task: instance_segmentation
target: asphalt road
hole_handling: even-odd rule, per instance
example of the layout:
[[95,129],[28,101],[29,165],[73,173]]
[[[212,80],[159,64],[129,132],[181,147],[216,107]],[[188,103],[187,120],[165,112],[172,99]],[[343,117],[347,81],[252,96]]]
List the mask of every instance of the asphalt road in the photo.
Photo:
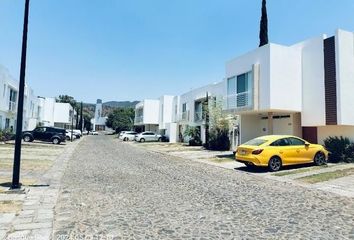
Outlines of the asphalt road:
[[116,239],[354,239],[354,200],[318,191],[269,180],[242,172],[223,169],[178,158],[147,152],[143,149],[120,142],[110,136],[88,136],[79,145],[64,174],[61,191],[56,208],[54,227],[55,239],[83,238]]

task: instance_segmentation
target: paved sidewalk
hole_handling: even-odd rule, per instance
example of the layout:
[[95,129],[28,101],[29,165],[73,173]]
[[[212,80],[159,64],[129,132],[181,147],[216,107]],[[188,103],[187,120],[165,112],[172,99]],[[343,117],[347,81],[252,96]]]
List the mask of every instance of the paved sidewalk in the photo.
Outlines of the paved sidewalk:
[[68,161],[76,147],[81,140],[77,140],[66,147],[64,153],[59,156],[55,161],[54,165],[40,179],[36,185],[25,188],[25,193],[19,194],[12,193],[0,195],[0,200],[17,201],[24,201],[21,210],[17,213],[6,213],[0,215],[0,239],[31,239],[35,240],[40,239],[51,239],[52,233],[54,210],[60,187],[60,181]]

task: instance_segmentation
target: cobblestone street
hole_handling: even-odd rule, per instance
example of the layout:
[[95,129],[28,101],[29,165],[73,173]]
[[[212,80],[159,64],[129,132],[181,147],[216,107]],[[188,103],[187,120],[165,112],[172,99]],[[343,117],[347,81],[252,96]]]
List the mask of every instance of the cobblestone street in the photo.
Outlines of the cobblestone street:
[[62,180],[62,186],[55,211],[54,229],[55,239],[67,239],[67,237],[115,237],[119,239],[283,239],[354,239],[354,203],[353,199],[338,196],[319,191],[265,179],[243,172],[224,169],[182,159],[149,152],[140,147],[122,143],[110,136],[89,136],[82,140],[69,161]]

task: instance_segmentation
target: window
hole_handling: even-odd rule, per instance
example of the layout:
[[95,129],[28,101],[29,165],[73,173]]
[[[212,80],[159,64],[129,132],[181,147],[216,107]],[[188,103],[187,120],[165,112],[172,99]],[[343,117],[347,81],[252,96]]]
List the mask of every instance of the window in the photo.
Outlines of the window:
[[187,108],[187,104],[185,103],[183,103],[182,106],[182,112],[186,112]]
[[288,140],[290,143],[290,145],[294,146],[298,146],[305,145],[305,142],[303,140],[296,138],[288,138]]
[[0,114],[0,129],[1,131],[3,127],[2,123],[3,124],[2,120],[2,116]]
[[10,126],[10,120],[11,119],[7,118],[5,120],[5,129],[8,129]]
[[257,139],[253,139],[245,143],[244,144],[244,145],[255,146],[259,146],[267,142],[267,140],[259,138],[255,138]]
[[11,89],[10,90],[10,96],[9,100],[12,102],[16,102],[17,96],[17,92],[15,90]]
[[228,108],[232,108],[243,107],[249,106],[252,101],[252,72],[247,72],[227,79],[227,86],[228,104]]
[[270,144],[270,146],[288,146],[290,145],[288,140],[284,138],[285,139],[281,139],[277,140]]

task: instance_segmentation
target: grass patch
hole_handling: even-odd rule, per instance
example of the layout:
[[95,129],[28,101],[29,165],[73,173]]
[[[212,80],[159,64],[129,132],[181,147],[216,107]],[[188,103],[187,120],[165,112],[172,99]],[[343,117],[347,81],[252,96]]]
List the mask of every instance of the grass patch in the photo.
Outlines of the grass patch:
[[335,171],[322,173],[316,174],[310,176],[304,177],[297,179],[297,180],[308,183],[313,184],[315,183],[327,181],[343,177],[348,176],[354,174],[354,168],[349,168],[347,169],[339,170]]
[[315,170],[317,170],[325,168],[331,167],[333,166],[324,165],[322,166],[317,166],[304,168],[296,170],[290,171],[284,171],[273,174],[271,175],[276,176],[285,176],[290,175],[303,173]]
[[22,202],[18,201],[10,201],[6,200],[8,201],[0,201],[0,213],[16,213],[20,211],[22,207]]
[[[29,161],[24,160],[22,161],[21,162],[21,170],[28,171],[44,171],[49,169],[54,163],[53,161],[47,160]],[[0,161],[0,169],[12,169],[13,165],[13,161],[11,160]]]

